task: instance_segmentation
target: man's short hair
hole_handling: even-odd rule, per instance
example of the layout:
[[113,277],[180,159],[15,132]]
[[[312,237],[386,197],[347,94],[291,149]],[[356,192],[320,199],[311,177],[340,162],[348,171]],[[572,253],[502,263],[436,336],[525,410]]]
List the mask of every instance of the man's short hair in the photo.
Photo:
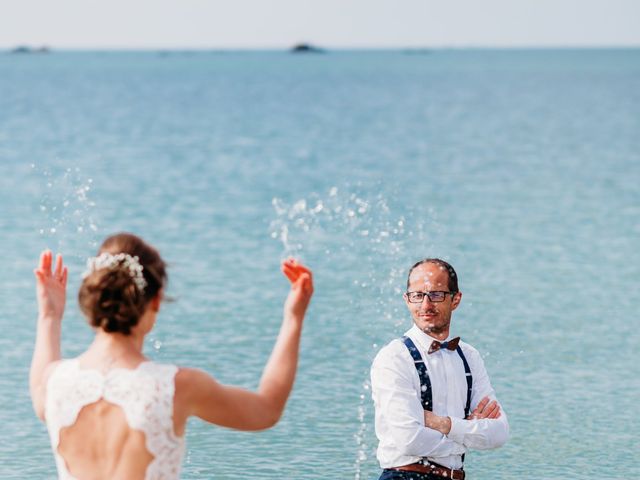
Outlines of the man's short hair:
[[410,285],[409,279],[414,269],[423,264],[428,263],[435,264],[446,270],[448,274],[448,288],[450,292],[455,293],[459,292],[458,282],[458,278],[456,273],[453,267],[447,262],[441,259],[437,258],[426,258],[416,263],[410,268],[407,279],[407,291]]

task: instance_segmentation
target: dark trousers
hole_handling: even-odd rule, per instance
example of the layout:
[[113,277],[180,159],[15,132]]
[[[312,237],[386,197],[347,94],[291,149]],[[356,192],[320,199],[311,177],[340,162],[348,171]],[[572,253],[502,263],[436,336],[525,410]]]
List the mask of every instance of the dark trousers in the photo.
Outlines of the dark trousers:
[[379,478],[379,480],[443,480],[443,477],[437,476],[430,474],[425,474],[412,472],[400,471],[385,469],[382,474]]

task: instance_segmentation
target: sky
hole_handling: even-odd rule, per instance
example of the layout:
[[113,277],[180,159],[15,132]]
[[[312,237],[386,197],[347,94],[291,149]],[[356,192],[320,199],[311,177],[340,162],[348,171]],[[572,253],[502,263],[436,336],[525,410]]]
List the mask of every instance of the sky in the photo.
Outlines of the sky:
[[307,42],[331,48],[458,47],[517,47],[640,46],[640,0],[174,0],[0,0],[0,48],[10,48],[18,45],[47,46],[59,48],[285,48],[299,42]]

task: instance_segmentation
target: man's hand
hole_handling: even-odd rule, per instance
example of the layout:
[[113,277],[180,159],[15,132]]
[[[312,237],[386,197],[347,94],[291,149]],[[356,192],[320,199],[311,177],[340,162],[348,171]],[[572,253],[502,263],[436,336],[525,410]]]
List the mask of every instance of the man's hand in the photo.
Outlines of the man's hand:
[[[495,400],[491,402],[488,396],[483,398],[476,408],[467,418],[467,420],[480,419],[494,419],[499,418],[501,414],[499,404]],[[426,427],[440,432],[446,436],[451,430],[451,419],[447,416],[439,416],[430,411],[424,410],[424,422]]]
[[467,420],[482,419],[494,419],[499,418],[501,414],[499,405],[496,400],[490,401],[490,398],[488,396],[483,398],[474,410],[470,414],[467,418]]
[[451,420],[448,416],[442,417],[437,415],[430,411],[426,410],[424,412],[424,418],[425,426],[432,429],[440,432],[445,435],[449,433],[451,429]]

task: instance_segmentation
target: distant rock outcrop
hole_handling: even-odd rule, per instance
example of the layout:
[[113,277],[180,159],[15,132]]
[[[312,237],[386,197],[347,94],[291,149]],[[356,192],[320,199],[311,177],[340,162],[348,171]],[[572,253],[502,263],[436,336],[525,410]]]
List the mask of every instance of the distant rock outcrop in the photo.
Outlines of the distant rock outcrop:
[[18,54],[22,54],[45,53],[49,53],[50,51],[49,47],[43,46],[36,48],[28,47],[30,46],[21,45],[12,49],[9,53]]
[[293,53],[325,53],[325,50],[322,49],[306,43],[301,43],[293,46],[290,50]]

